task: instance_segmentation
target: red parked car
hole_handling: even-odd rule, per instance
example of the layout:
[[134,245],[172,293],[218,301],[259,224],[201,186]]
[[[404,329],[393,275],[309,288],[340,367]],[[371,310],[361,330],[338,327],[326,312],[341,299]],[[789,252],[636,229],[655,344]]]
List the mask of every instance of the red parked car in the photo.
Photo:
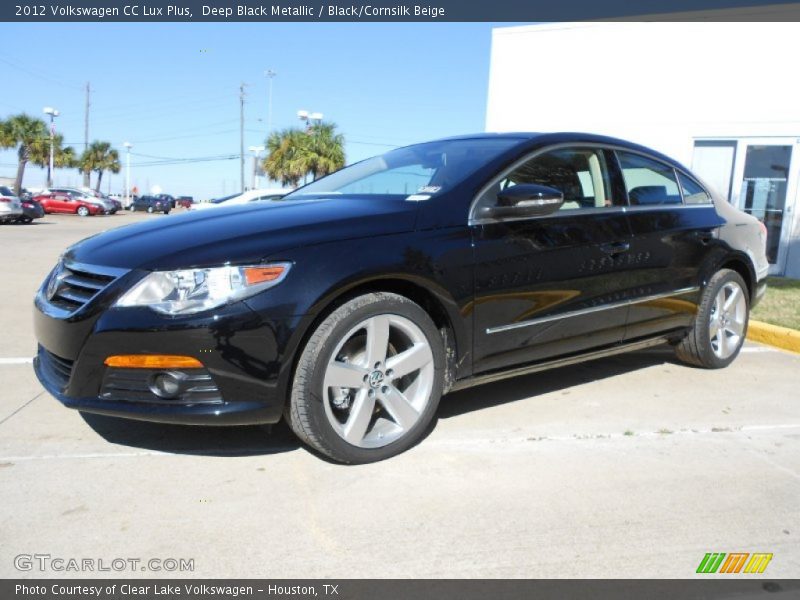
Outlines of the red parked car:
[[93,204],[63,193],[46,193],[33,198],[40,203],[46,213],[63,213],[76,214],[80,216],[84,216],[95,215],[103,212],[103,208],[97,204]]

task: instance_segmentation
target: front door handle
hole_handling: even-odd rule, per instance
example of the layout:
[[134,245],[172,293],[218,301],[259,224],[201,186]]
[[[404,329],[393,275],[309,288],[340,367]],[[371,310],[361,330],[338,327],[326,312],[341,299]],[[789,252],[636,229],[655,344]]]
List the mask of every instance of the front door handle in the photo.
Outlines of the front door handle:
[[605,253],[611,255],[617,255],[626,252],[630,250],[630,243],[626,242],[616,242],[612,243],[602,244],[599,248]]
[[702,244],[706,245],[710,243],[714,240],[714,235],[713,231],[698,231],[694,233],[696,237]]

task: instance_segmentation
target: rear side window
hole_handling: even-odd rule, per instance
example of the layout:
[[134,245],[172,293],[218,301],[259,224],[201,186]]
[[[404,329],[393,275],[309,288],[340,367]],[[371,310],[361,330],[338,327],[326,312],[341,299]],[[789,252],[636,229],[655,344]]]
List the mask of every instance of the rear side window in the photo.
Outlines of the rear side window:
[[670,166],[634,153],[618,151],[617,153],[631,206],[647,206],[681,204],[682,200],[676,177],[675,170]]
[[678,173],[678,177],[683,195],[684,203],[688,205],[705,204],[711,204],[712,202],[711,196],[695,181],[683,174]]

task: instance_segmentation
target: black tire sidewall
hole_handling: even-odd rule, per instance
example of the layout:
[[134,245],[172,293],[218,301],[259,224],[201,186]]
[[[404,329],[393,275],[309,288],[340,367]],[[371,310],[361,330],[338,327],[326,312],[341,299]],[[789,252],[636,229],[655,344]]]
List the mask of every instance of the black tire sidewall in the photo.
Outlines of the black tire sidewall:
[[[390,298],[359,307],[342,318],[335,324],[326,338],[313,352],[314,364],[304,390],[297,390],[306,395],[306,406],[310,425],[330,452],[331,458],[349,463],[365,463],[383,460],[403,452],[420,441],[431,423],[440,399],[444,382],[445,353],[439,332],[427,313],[419,306],[407,299],[397,300]],[[416,424],[399,439],[382,448],[361,448],[350,444],[340,437],[328,420],[322,398],[324,373],[334,351],[344,335],[366,319],[383,314],[393,314],[407,318],[420,328],[427,339],[434,359],[434,380],[430,399],[423,413]],[[328,319],[337,317],[336,310]],[[304,356],[306,360],[313,358]]]
[[[709,282],[704,291],[703,298],[696,319],[695,326],[698,339],[698,348],[701,354],[701,360],[712,368],[725,368],[736,359],[744,343],[749,325],[750,313],[750,300],[747,286],[742,278],[737,272],[730,270],[721,270]],[[710,335],[710,317],[715,298],[721,288],[730,281],[738,284],[744,296],[746,305],[746,320],[741,339],[737,348],[730,356],[724,359],[719,357],[715,354],[711,345]]]

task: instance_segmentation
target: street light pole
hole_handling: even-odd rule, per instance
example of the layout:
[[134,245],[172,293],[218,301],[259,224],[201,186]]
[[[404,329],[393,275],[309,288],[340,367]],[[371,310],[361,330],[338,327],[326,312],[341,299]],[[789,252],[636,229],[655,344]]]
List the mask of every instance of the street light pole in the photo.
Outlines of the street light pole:
[[53,184],[52,177],[54,169],[54,135],[55,131],[54,126],[54,118],[60,115],[59,111],[51,107],[45,107],[43,110],[44,113],[50,116],[50,151],[47,175],[47,187],[50,188]]
[[310,131],[314,125],[314,121],[318,124],[323,120],[323,114],[319,112],[311,112],[304,110],[299,110],[297,113],[298,118],[306,123],[307,130]]
[[253,153],[253,170],[252,189],[259,189],[260,183],[258,173],[258,163],[261,151],[265,150],[265,146],[250,146],[249,151]]
[[268,79],[269,83],[268,104],[267,135],[267,139],[272,131],[272,109],[273,87],[273,79],[278,73],[269,68],[264,74]]
[[130,178],[130,151],[133,145],[127,141],[123,144],[126,149],[126,172],[125,197],[126,207],[129,207],[131,204],[130,191],[131,191]]

